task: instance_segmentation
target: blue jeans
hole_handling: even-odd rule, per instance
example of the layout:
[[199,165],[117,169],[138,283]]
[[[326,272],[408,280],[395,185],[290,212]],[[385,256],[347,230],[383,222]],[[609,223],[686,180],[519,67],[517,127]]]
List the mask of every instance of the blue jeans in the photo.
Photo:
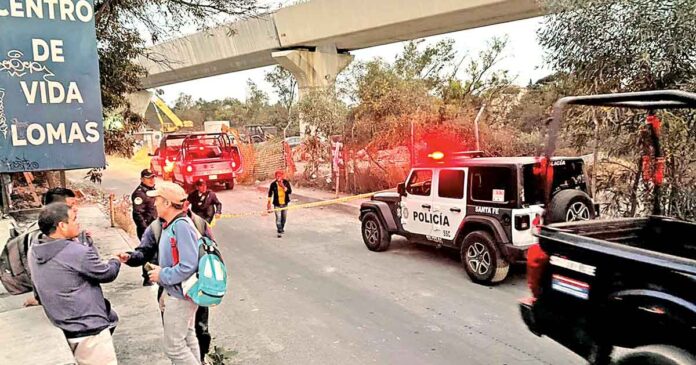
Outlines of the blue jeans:
[[[276,210],[275,212],[277,232],[280,233],[284,232],[284,227],[286,223],[287,215],[287,210],[278,211]],[[285,205],[275,206],[276,209],[281,208],[286,208],[287,204]]]

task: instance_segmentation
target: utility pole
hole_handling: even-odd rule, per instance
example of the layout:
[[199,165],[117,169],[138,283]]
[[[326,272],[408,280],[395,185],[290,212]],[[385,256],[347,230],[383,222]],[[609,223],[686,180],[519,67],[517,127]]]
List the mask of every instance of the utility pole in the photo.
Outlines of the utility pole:
[[480,144],[479,123],[482,116],[484,112],[486,105],[484,102],[475,119],[474,123],[475,135],[476,145],[476,149],[477,151],[481,151]]

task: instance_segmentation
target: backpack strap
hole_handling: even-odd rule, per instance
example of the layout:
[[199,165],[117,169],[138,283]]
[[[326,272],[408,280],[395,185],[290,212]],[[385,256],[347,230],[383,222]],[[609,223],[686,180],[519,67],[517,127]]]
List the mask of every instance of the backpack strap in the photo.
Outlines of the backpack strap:
[[150,228],[154,236],[156,244],[157,243],[159,243],[162,234],[163,226],[162,228],[162,223],[159,219],[155,219],[150,225]]
[[[179,262],[179,253],[177,245],[176,236],[174,229],[175,224],[180,220],[186,221],[187,223],[191,224],[193,223],[189,217],[185,216],[186,217],[181,217],[176,219],[168,225],[171,226],[172,234],[170,238],[170,246],[174,265],[177,265]],[[198,226],[197,228],[194,223],[194,227],[197,234],[197,240],[203,236],[198,230]]]

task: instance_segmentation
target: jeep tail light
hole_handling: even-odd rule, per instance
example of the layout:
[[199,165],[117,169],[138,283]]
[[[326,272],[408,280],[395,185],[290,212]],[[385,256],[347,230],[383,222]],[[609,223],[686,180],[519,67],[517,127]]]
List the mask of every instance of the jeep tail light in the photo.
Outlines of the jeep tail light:
[[549,262],[549,257],[543,250],[540,245],[537,243],[529,247],[527,254],[527,278],[528,286],[535,299],[541,294],[542,276],[547,267]]
[[189,164],[186,168],[186,171],[189,173],[191,173],[193,170],[192,166],[190,165]]
[[527,213],[522,215],[516,215],[515,218],[515,229],[519,231],[523,231],[529,229],[530,227],[530,217]]

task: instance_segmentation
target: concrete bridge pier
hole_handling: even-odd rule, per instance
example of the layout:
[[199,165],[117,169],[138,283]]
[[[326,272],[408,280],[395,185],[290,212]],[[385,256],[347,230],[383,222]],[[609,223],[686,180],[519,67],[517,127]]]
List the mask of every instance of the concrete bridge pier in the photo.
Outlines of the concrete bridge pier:
[[[338,53],[335,45],[328,45],[319,47],[314,51],[303,49],[292,50],[273,52],[272,57],[283,67],[292,73],[298,82],[299,96],[300,100],[316,90],[325,90],[334,86],[337,75],[351,63],[355,57],[347,53]],[[301,118],[300,123],[300,130],[301,136],[304,136],[307,125]]]

